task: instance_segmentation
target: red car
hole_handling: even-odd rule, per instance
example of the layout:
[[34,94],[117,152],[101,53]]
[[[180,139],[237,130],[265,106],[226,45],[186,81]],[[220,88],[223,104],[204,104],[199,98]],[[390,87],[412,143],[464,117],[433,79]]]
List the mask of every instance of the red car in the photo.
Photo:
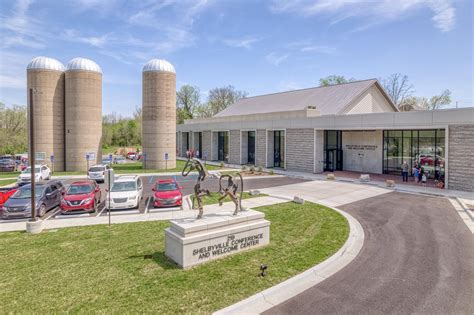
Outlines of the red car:
[[157,181],[152,189],[154,193],[154,197],[153,206],[156,207],[163,207],[182,206],[182,198],[183,194],[182,191],[182,187],[178,185],[176,181],[172,179],[166,179],[164,180],[157,180]]
[[60,206],[62,214],[71,213],[77,211],[82,211],[95,212],[98,208],[101,198],[101,191],[99,185],[95,181],[89,180],[85,180],[81,181],[78,181],[71,184],[63,195]]
[[0,207],[2,207],[7,200],[17,191],[17,188],[7,188],[9,189],[0,191]]

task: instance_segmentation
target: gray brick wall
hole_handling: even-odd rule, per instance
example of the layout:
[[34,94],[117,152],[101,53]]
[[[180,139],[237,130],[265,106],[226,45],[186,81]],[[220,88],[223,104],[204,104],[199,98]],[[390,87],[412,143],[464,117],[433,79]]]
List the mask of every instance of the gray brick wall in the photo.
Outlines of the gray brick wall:
[[256,135],[256,166],[260,166],[265,167],[266,165],[266,130],[262,129],[261,130],[257,130]]
[[289,170],[313,172],[314,168],[314,129],[286,129],[286,168]]
[[204,154],[208,153],[207,154],[207,158],[205,159],[209,160],[210,159],[211,151],[211,131],[203,131],[202,136],[202,144],[203,152],[201,153],[204,159]]
[[449,127],[448,152],[448,188],[451,189],[467,191],[474,191],[474,156],[473,152],[474,146],[474,125],[453,125]]
[[231,130],[229,136],[229,163],[234,164],[240,164],[240,130]]

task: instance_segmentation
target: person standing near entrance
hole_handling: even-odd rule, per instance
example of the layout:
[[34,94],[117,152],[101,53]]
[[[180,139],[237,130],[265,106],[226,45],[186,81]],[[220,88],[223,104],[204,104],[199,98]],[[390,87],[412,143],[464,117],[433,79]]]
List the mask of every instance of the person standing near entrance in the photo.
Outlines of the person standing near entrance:
[[409,166],[407,162],[405,160],[402,165],[402,172],[403,182],[408,182],[408,176]]

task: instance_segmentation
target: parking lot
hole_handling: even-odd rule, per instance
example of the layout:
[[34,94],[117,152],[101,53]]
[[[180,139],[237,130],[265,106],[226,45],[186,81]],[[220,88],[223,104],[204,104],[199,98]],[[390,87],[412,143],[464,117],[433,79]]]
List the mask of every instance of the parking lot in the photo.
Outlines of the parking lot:
[[[165,211],[180,211],[180,207],[170,208],[154,208],[152,202],[153,193],[152,188],[155,182],[159,179],[168,179],[172,178],[176,180],[181,187],[184,195],[188,195],[193,193],[193,189],[198,175],[191,174],[186,177],[178,176],[151,176],[147,175],[141,176],[143,184],[143,198],[140,202],[138,209],[129,209],[121,210],[117,209],[111,210],[111,215],[122,215],[143,213]],[[263,178],[244,178],[244,190],[260,189],[303,182],[305,180],[279,176],[272,178],[267,177]],[[108,215],[108,211],[105,207],[106,188],[104,183],[100,183],[101,191],[101,202],[96,213],[77,213],[61,215],[59,207],[54,208],[47,212],[42,218],[44,220],[51,220],[78,217],[103,216]],[[211,177],[201,184],[201,187],[208,189],[212,192],[218,191],[219,187],[218,178]],[[0,220],[0,224],[7,222],[13,222],[26,221],[29,219],[16,219]],[[61,181],[66,185],[73,183],[76,179],[65,179]]]

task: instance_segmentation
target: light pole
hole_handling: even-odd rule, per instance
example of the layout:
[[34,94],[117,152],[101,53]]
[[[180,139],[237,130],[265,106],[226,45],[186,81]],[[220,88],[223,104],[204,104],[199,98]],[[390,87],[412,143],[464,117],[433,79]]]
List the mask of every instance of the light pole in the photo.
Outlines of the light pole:
[[30,145],[29,156],[31,176],[31,217],[30,221],[37,221],[38,219],[36,216],[35,188],[35,146],[34,135],[35,137],[34,130],[34,102],[33,97],[36,92],[31,87],[29,90],[30,105],[29,112],[29,139]]

